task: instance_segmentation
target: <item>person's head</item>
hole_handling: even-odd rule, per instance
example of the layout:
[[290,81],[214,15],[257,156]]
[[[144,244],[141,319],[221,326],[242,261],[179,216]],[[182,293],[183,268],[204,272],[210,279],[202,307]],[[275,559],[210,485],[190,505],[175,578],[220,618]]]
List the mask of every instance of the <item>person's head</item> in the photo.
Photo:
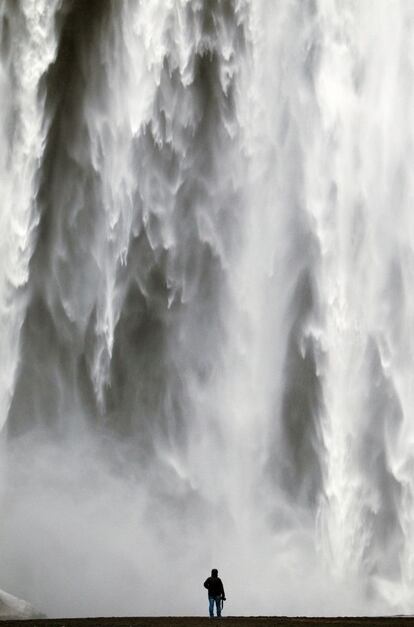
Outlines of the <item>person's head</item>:
[[218,570],[216,569],[212,569],[211,574],[213,578],[217,578],[218,574]]

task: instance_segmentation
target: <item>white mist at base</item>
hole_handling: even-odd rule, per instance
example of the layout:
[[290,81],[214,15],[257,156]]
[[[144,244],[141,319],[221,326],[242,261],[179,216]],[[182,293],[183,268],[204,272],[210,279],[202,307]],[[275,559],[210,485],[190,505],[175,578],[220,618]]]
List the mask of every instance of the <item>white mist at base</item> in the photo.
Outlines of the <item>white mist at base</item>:
[[368,606],[356,579],[334,581],[314,550],[314,539],[306,520],[297,521],[297,525],[278,534],[270,534],[268,527],[259,521],[243,529],[225,512],[211,511],[208,520],[195,512],[189,517],[170,509],[147,494],[154,477],[146,477],[147,488],[140,488],[136,477],[122,477],[110,471],[104,453],[91,446],[81,453],[69,447],[64,453],[60,448],[29,445],[43,461],[35,461],[28,452],[14,461],[22,467],[30,460],[31,471],[18,471],[10,487],[13,492],[4,497],[5,521],[2,526],[3,537],[8,537],[8,545],[2,547],[2,574],[10,589],[26,590],[50,616],[133,615],[206,615],[207,597],[202,583],[212,564],[219,564],[228,597],[225,607],[226,615],[254,615],[383,614],[388,606],[378,601]]
[[124,2],[4,0],[0,5],[0,177],[4,198],[0,212],[0,343],[3,360],[0,375],[1,460],[0,465],[0,587],[28,600],[49,616],[207,614],[204,580],[214,566],[225,583],[228,614],[383,614],[412,612],[414,507],[413,332],[414,223],[411,214],[414,185],[409,172],[413,147],[414,9],[410,1],[350,2],[321,0],[157,0]]

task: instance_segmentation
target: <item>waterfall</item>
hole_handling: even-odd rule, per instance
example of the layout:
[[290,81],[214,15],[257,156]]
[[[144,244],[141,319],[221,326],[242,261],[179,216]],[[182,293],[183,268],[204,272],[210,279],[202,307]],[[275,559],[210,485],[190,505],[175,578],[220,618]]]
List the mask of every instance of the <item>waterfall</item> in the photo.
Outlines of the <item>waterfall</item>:
[[203,580],[215,566],[224,580],[230,614],[371,614],[413,612],[414,468],[414,301],[410,296],[414,265],[413,183],[409,173],[414,144],[414,6],[407,0],[162,0],[0,0],[0,326],[0,508],[0,588],[25,599],[50,616],[206,614]]

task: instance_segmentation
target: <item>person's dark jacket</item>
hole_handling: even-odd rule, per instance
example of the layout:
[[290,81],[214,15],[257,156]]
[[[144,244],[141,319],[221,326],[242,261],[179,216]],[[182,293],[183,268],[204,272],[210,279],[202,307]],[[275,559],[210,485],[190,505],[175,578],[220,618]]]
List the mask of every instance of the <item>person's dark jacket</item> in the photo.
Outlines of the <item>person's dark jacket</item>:
[[223,584],[219,577],[215,577],[209,576],[204,583],[204,587],[208,590],[208,597],[221,597],[225,600],[225,594]]

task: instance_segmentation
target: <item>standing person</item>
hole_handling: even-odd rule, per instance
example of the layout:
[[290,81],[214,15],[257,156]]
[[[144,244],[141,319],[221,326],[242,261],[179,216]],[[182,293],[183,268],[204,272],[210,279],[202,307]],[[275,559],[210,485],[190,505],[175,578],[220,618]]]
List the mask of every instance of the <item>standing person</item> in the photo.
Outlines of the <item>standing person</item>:
[[208,590],[209,606],[209,613],[210,617],[214,617],[214,604],[216,604],[217,617],[221,617],[221,605],[222,601],[226,600],[225,595],[223,584],[221,580],[218,576],[218,569],[212,569],[210,578],[209,576],[204,583],[204,587]]

